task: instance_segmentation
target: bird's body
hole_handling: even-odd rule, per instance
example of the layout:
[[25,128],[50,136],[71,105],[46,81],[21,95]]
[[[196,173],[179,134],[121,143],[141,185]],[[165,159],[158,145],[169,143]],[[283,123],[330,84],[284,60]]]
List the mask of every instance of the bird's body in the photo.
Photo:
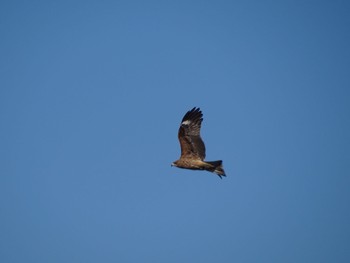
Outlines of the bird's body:
[[180,143],[181,149],[181,154],[180,159],[172,163],[172,166],[175,166],[179,168],[195,170],[204,170],[216,173],[219,177],[226,176],[222,166],[222,161],[204,161],[205,157],[205,145],[203,141],[200,136],[201,121],[203,121],[203,117],[202,113],[199,108],[194,108],[187,112],[183,118],[178,132],[178,138]]

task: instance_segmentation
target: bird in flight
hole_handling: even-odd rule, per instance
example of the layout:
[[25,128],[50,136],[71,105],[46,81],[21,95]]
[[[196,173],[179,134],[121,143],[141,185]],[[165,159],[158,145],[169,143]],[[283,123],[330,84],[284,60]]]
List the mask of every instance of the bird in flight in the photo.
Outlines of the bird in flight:
[[186,113],[183,118],[178,132],[178,138],[180,143],[181,149],[181,154],[180,159],[172,163],[172,166],[185,169],[198,170],[204,170],[215,173],[222,179],[222,176],[226,176],[222,164],[222,160],[214,161],[204,161],[206,153],[205,146],[203,141],[200,136],[201,124],[203,120],[203,115],[200,108],[195,107]]

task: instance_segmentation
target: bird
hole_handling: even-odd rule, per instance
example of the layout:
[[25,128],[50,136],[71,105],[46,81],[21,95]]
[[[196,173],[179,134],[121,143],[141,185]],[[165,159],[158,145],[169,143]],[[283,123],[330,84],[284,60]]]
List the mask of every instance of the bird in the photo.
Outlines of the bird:
[[223,176],[226,176],[225,172],[223,168],[222,160],[214,161],[204,161],[206,154],[206,150],[205,145],[200,135],[201,124],[203,120],[203,115],[200,108],[195,107],[187,112],[184,116],[181,122],[178,132],[178,138],[180,143],[181,151],[181,157],[170,165],[173,166],[184,169],[199,170],[205,170],[216,174],[222,179]]

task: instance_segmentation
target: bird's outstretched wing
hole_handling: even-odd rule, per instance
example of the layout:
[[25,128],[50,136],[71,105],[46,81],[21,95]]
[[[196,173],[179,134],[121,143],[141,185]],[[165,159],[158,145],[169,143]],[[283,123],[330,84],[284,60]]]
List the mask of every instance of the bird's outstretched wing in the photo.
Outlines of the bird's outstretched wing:
[[205,156],[205,146],[203,141],[200,136],[201,121],[203,121],[203,117],[202,113],[199,108],[196,107],[186,113],[183,118],[178,132],[178,137],[180,142],[181,150],[181,157],[182,159],[186,158],[204,160]]

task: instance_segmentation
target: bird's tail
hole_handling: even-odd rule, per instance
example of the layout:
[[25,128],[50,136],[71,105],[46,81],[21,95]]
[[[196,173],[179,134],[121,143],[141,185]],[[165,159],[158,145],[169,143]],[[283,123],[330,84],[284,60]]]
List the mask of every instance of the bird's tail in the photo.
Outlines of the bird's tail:
[[210,169],[209,169],[210,171],[216,173],[222,180],[222,176],[226,176],[225,173],[224,168],[223,170],[222,160],[217,160],[219,161],[215,161],[205,162],[210,165]]

